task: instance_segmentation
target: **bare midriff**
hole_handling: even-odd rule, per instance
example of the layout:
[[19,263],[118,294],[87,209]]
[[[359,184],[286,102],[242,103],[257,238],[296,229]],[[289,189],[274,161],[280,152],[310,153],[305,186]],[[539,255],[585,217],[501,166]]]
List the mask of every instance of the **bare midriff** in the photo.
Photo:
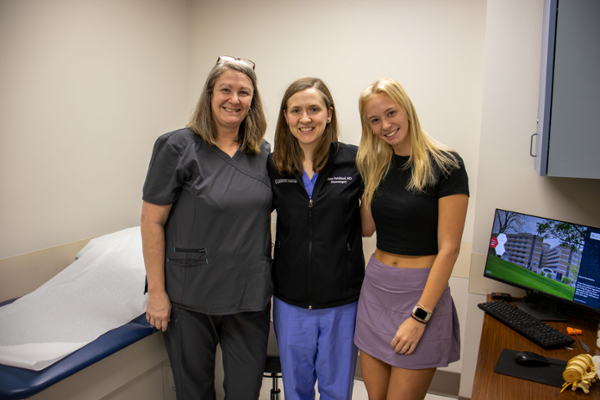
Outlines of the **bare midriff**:
[[395,267],[404,268],[431,268],[437,255],[418,256],[414,256],[400,255],[383,251],[379,249],[375,249],[374,256],[376,259],[384,264]]

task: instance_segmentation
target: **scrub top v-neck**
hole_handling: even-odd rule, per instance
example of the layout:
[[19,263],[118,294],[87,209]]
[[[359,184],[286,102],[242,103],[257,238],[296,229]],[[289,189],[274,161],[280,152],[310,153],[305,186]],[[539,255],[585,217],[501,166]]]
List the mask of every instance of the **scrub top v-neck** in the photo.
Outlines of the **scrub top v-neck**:
[[263,140],[260,154],[250,155],[239,150],[231,157],[217,147],[207,145],[200,136],[186,128],[163,135],[156,141],[143,192],[143,200],[158,205],[173,204],[165,226],[165,284],[170,300],[180,306],[211,315],[221,315],[242,312],[263,310],[267,305],[273,290],[271,279],[270,237],[270,220],[272,196],[270,182],[265,165],[269,152],[269,144]]

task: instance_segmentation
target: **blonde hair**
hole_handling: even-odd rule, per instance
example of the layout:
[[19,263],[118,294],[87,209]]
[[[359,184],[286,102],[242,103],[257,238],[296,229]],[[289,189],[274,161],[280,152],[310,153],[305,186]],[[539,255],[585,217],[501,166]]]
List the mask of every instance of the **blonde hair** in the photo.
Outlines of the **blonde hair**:
[[382,180],[389,170],[394,152],[392,146],[377,137],[372,130],[365,114],[365,106],[373,96],[383,93],[391,98],[395,104],[402,108],[406,115],[409,123],[408,132],[411,144],[411,152],[409,159],[404,168],[412,167],[412,176],[406,188],[407,190],[417,193],[423,193],[427,186],[435,184],[436,180],[434,165],[437,165],[443,174],[447,174],[455,168],[459,168],[459,162],[456,156],[451,153],[451,149],[438,142],[422,130],[414,105],[400,83],[391,78],[385,78],[377,81],[365,89],[359,97],[359,109],[361,118],[362,134],[357,157],[357,166],[365,184],[364,201],[366,205],[370,207],[374,194]]
[[250,154],[258,154],[260,151],[260,147],[266,131],[267,124],[260,95],[257,86],[257,77],[252,67],[245,63],[240,61],[231,61],[227,60],[218,62],[209,74],[193,115],[188,125],[195,133],[202,137],[205,142],[212,146],[216,145],[215,137],[216,127],[212,116],[211,99],[216,81],[225,71],[230,70],[238,71],[244,73],[250,79],[253,89],[253,94],[250,109],[241,124],[239,128],[238,138],[240,150]]

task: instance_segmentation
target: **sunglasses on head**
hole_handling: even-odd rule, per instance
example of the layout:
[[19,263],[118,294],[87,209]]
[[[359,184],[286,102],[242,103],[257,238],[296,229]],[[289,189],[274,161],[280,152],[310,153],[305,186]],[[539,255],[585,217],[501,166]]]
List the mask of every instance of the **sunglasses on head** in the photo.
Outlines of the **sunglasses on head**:
[[216,64],[218,64],[225,61],[236,62],[242,62],[249,66],[254,70],[255,68],[255,63],[252,61],[248,59],[243,58],[239,58],[225,55],[221,55],[218,59]]

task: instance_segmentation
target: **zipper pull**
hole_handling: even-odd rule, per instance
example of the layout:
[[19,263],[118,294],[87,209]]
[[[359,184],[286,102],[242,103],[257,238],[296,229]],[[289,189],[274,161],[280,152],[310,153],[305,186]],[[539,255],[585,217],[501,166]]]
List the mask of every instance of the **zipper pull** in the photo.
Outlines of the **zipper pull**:
[[313,201],[311,198],[309,201],[309,208],[312,208],[313,206]]

